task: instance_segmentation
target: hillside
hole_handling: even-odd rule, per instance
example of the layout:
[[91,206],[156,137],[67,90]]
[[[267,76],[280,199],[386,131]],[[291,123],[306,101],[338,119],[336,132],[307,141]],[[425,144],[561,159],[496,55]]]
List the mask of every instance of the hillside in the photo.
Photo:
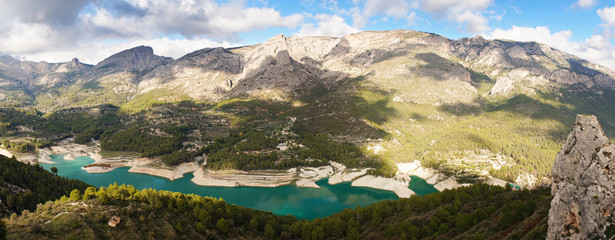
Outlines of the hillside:
[[[24,211],[20,216],[15,215],[5,219],[8,233],[6,239],[58,239],[62,238],[75,239],[123,239],[127,238],[148,239],[170,238],[179,239],[377,239],[534,239],[545,237],[547,228],[546,222],[550,198],[547,189],[517,191],[480,184],[428,195],[423,197],[414,196],[409,199],[382,202],[362,208],[348,209],[329,217],[298,221],[295,217],[274,215],[270,213],[227,204],[223,200],[150,189],[137,190],[130,186],[114,184],[100,189],[88,188],[85,193],[73,192],[71,196],[41,204],[35,212]],[[112,216],[119,216],[122,221],[115,227],[109,227],[107,223]]]
[[[38,135],[41,141],[54,141],[63,137],[82,134],[85,141],[137,134],[139,140],[109,149],[136,151],[148,156],[138,144],[155,143],[168,149],[151,155],[165,155],[178,150],[185,152],[166,159],[179,162],[195,158],[201,146],[213,146],[214,141],[225,143],[244,140],[233,138],[238,134],[263,134],[273,142],[257,150],[244,146],[244,153],[251,151],[265,152],[276,167],[308,164],[315,157],[300,153],[299,148],[287,154],[272,148],[273,143],[296,142],[302,146],[307,133],[326,137],[321,143],[336,142],[342,144],[349,142],[361,147],[363,159],[376,159],[380,173],[391,176],[396,170],[391,163],[422,161],[424,166],[435,168],[461,182],[479,182],[489,175],[525,186],[532,186],[547,182],[553,158],[559,150],[577,113],[594,114],[600,118],[607,135],[615,136],[615,107],[605,103],[615,101],[615,72],[539,43],[486,40],[480,37],[451,40],[431,33],[397,30],[384,32],[363,32],[341,37],[287,37],[279,35],[261,44],[229,49],[201,49],[176,60],[154,55],[151,48],[141,46],[115,54],[95,66],[81,64],[77,61],[60,64],[22,62],[5,56],[0,64],[0,97],[3,105],[17,110],[3,109],[0,118],[0,135],[14,142],[23,142],[25,136]],[[64,122],[64,111],[74,112],[79,109],[95,123],[87,126],[66,126],[62,129],[38,127],[54,121]],[[99,105],[112,104],[119,107],[117,127],[109,131],[108,125],[97,122]],[[171,140],[173,133],[159,134],[168,125],[186,126],[184,137]],[[21,113],[26,122],[7,117]],[[315,156],[322,164],[333,159]],[[263,162],[254,156],[247,156],[250,161]],[[234,163],[225,165],[231,168],[241,168]],[[218,146],[218,151],[235,144]],[[272,168],[269,163],[257,168]],[[148,140],[162,136],[170,139]]]
[[37,208],[37,204],[56,199],[69,194],[72,190],[83,191],[90,186],[84,182],[77,180],[70,180],[63,177],[57,176],[47,171],[38,165],[33,166],[22,163],[12,158],[6,158],[0,154],[0,215],[7,216],[12,213],[20,213],[24,210],[28,210],[32,211]]
[[[398,239],[450,239],[454,237],[460,239],[484,239],[490,237],[513,239],[543,237],[546,233],[546,214],[550,198],[548,189],[542,188],[534,190],[513,191],[509,188],[479,184],[420,197],[383,202],[362,208],[348,209],[328,217],[308,221],[289,216],[282,216],[228,204],[220,199],[149,189],[138,190],[131,186],[113,184],[97,189],[77,180],[68,180],[54,175],[37,166],[33,166],[0,156],[0,173],[16,173],[2,176],[2,203],[10,202],[3,207],[11,212],[3,212],[0,227],[0,238],[7,232],[6,239],[124,239],[128,237],[142,239],[178,238],[203,239],[277,239],[355,239],[359,237],[373,239],[393,238]],[[107,225],[109,219],[114,215],[122,219],[115,229]],[[6,200],[8,196],[25,205],[12,205],[15,200]],[[16,191],[5,196],[5,191]],[[40,198],[32,199],[26,196],[36,196]],[[14,176],[26,176],[26,171],[28,178]]]

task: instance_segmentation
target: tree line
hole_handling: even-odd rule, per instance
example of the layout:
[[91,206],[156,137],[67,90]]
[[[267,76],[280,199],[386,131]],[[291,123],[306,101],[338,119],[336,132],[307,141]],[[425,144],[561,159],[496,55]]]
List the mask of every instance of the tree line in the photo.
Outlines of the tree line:
[[[268,135],[264,132],[253,130],[233,131],[229,136],[217,139],[211,144],[194,153],[197,154],[207,154],[207,168],[215,170],[228,169],[250,170],[267,169],[286,169],[294,167],[315,167],[328,165],[330,161],[340,162],[349,167],[368,167],[377,169],[372,173],[379,175],[392,176],[395,172],[396,168],[375,158],[365,155],[360,147],[348,142],[335,142],[325,135],[321,134],[301,133],[294,137],[281,138],[275,135]],[[288,151],[280,151],[275,147],[282,142],[288,143]]]
[[[83,191],[75,190],[58,200],[39,205],[35,213],[26,213],[10,223],[9,234],[37,238],[41,236],[72,236],[76,238],[108,238],[122,236],[161,238],[253,238],[280,239],[427,239],[440,238],[485,239],[489,237],[521,239],[544,239],[547,228],[546,222],[550,198],[548,189],[514,191],[510,188],[479,184],[422,196],[413,196],[407,199],[380,202],[369,206],[344,210],[331,216],[309,220],[300,220],[292,216],[282,216],[229,204],[222,199],[150,189],[139,190],[129,185],[114,184],[100,188],[89,187]],[[68,212],[64,218],[33,229],[27,218],[53,218],[61,211]],[[105,225],[111,213],[122,217],[122,223],[114,230]],[[82,215],[70,215],[71,207],[78,206],[80,201],[91,207],[79,211]]]
[[55,175],[47,171],[38,165],[30,165],[19,162],[14,157],[10,158],[0,155],[0,199],[9,212],[20,212],[25,209],[34,210],[39,203],[59,198],[69,193],[74,189],[85,190],[89,185],[84,182],[77,180],[70,180],[64,177]]

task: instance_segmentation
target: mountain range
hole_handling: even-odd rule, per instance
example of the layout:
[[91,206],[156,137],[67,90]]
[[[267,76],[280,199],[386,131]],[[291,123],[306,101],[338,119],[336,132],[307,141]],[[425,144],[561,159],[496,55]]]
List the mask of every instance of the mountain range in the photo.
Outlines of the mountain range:
[[[0,98],[2,107],[32,108],[47,115],[64,109],[112,104],[129,113],[136,113],[161,104],[169,104],[187,100],[217,106],[238,100],[252,100],[270,104],[290,104],[278,113],[283,118],[293,118],[294,127],[307,131],[327,134],[334,139],[353,142],[382,159],[398,162],[420,161],[426,166],[436,168],[447,174],[464,176],[469,179],[490,175],[523,185],[535,185],[547,182],[553,158],[563,143],[577,113],[589,113],[599,116],[609,137],[615,133],[615,107],[609,104],[615,100],[615,71],[536,42],[518,42],[503,40],[487,40],[479,36],[454,40],[430,33],[402,30],[378,32],[362,32],[340,37],[289,37],[278,35],[261,44],[232,48],[207,48],[195,51],[177,59],[155,55],[151,47],[141,46],[119,52],[94,65],[84,64],[77,59],[64,63],[20,61],[8,56],[0,56]],[[233,128],[234,116],[224,115],[228,127]]]
[[[127,98],[117,99],[100,99],[92,103],[106,103],[123,104],[155,90],[167,91],[193,99],[213,102],[237,96],[254,96],[263,91],[275,91],[282,96],[289,97],[302,95],[317,87],[330,88],[350,79],[363,78],[374,83],[388,91],[395,89],[397,101],[420,103],[467,103],[473,101],[480,94],[477,88],[481,81],[490,81],[494,82],[485,97],[506,96],[517,93],[530,93],[555,87],[570,86],[601,93],[600,89],[615,90],[615,71],[589,62],[539,43],[496,40],[486,40],[479,36],[457,40],[451,40],[435,34],[403,30],[382,32],[363,32],[341,37],[286,37],[280,34],[262,44],[228,49],[220,48],[208,48],[195,51],[177,59],[155,55],[151,47],[141,46],[119,52],[94,65],[84,64],[77,59],[64,63],[20,61],[8,56],[0,57],[0,76],[3,98],[6,103],[29,103],[48,111],[64,108],[72,104],[55,104],[51,106],[38,99],[50,93],[59,101],[79,95],[86,97],[112,91]],[[437,81],[430,91],[410,86]],[[402,90],[391,85],[407,85]],[[73,100],[72,105],[83,104]]]

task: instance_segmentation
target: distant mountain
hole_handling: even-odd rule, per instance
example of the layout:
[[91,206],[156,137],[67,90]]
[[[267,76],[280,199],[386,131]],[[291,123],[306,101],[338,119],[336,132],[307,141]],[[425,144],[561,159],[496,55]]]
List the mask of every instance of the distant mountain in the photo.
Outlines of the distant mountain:
[[[114,104],[129,112],[148,110],[155,104],[172,103],[187,100],[221,106],[233,102],[232,111],[221,115],[225,120],[206,124],[212,126],[238,127],[232,124],[254,124],[261,129],[268,129],[261,124],[291,118],[294,130],[327,134],[335,139],[353,142],[375,152],[381,158],[395,162],[421,161],[427,166],[440,169],[446,175],[465,176],[459,181],[468,181],[488,174],[527,186],[546,183],[553,157],[559,150],[577,113],[596,114],[602,121],[607,135],[615,136],[615,106],[610,103],[615,101],[615,71],[539,43],[489,40],[478,37],[451,40],[435,34],[405,30],[379,32],[362,32],[340,37],[286,37],[280,34],[261,44],[228,49],[221,48],[203,49],[188,54],[176,60],[154,55],[153,48],[142,46],[116,53],[93,67],[74,60],[68,63],[24,62],[5,56],[0,58],[0,104],[31,108],[47,113],[73,107],[89,107],[104,104]],[[245,103],[232,100],[248,99],[262,103],[264,107],[238,106]],[[271,112],[262,112],[265,105],[271,107]]]
[[155,55],[152,48],[148,46],[139,46],[134,48],[122,51],[111,56],[98,63],[91,71],[97,74],[94,78],[97,79],[104,77],[104,74],[109,74],[119,72],[145,72],[150,71],[159,66],[172,62],[173,58],[159,56]]
[[[205,49],[196,51],[176,60],[155,55],[151,47],[141,46],[119,52],[107,58],[93,67],[82,64],[76,59],[68,63],[23,62],[4,55],[0,60],[0,76],[4,98],[10,102],[21,102],[19,98],[32,100],[46,91],[37,91],[39,86],[48,89],[61,85],[68,86],[89,81],[103,82],[113,74],[118,78],[120,74],[131,83],[115,92],[129,92],[123,102],[158,88],[185,95],[197,100],[215,101],[234,96],[252,96],[263,90],[278,90],[285,95],[294,96],[301,95],[318,86],[331,87],[350,78],[361,77],[371,79],[385,88],[392,86],[383,82],[394,81],[394,85],[411,85],[413,80],[423,81],[438,80],[447,84],[436,84],[431,91],[404,89],[396,96],[399,101],[445,103],[468,102],[477,97],[477,84],[486,78],[494,82],[488,95],[508,95],[577,84],[587,90],[615,89],[615,72],[604,67],[594,64],[541,44],[495,40],[489,41],[479,37],[450,40],[434,34],[410,31],[398,30],[385,32],[362,32],[339,38],[329,37],[287,37],[279,35],[262,44],[231,49]],[[11,96],[6,93],[21,89],[26,95]],[[58,92],[60,97],[66,97],[68,90]],[[33,105],[42,104],[36,101],[29,101]],[[80,91],[84,93],[90,90],[86,87]]]

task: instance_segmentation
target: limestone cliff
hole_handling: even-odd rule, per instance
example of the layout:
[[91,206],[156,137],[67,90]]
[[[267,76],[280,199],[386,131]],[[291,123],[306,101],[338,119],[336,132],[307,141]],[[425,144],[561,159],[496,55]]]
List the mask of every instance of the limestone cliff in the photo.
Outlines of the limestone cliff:
[[[488,40],[478,37],[453,40],[435,34],[405,30],[376,32],[372,31],[356,33],[341,37],[286,37],[280,34],[261,44],[227,49],[221,48],[209,48],[198,50],[176,60],[156,55],[151,47],[141,46],[119,52],[93,66],[81,63],[76,59],[66,63],[56,63],[21,61],[8,56],[0,56],[0,99],[9,104],[30,103],[47,112],[72,106],[76,98],[88,104],[110,103],[119,105],[140,97],[165,102],[177,101],[183,97],[214,102],[233,97],[256,96],[272,92],[271,96],[288,96],[295,97],[307,94],[314,89],[333,89],[337,86],[358,79],[368,82],[381,91],[392,93],[396,102],[438,105],[468,105],[483,97],[513,97],[519,94],[533,95],[542,92],[552,92],[560,96],[558,89],[567,88],[610,96],[610,92],[615,90],[615,72],[539,43]],[[480,93],[483,88],[491,88],[487,95]]]
[[574,128],[556,159],[552,169],[553,182],[552,187],[552,195],[554,195],[549,213],[549,220],[548,239],[610,239],[615,233],[615,223],[612,217],[615,212],[615,163],[614,159],[615,147],[607,138],[595,116],[577,115],[576,122]]
[[121,72],[142,72],[149,71],[159,66],[172,62],[172,58],[155,55],[152,48],[148,46],[139,46],[134,48],[128,49],[115,54],[105,59],[96,65],[91,72],[86,74],[85,78],[94,80],[102,78],[106,75]]

